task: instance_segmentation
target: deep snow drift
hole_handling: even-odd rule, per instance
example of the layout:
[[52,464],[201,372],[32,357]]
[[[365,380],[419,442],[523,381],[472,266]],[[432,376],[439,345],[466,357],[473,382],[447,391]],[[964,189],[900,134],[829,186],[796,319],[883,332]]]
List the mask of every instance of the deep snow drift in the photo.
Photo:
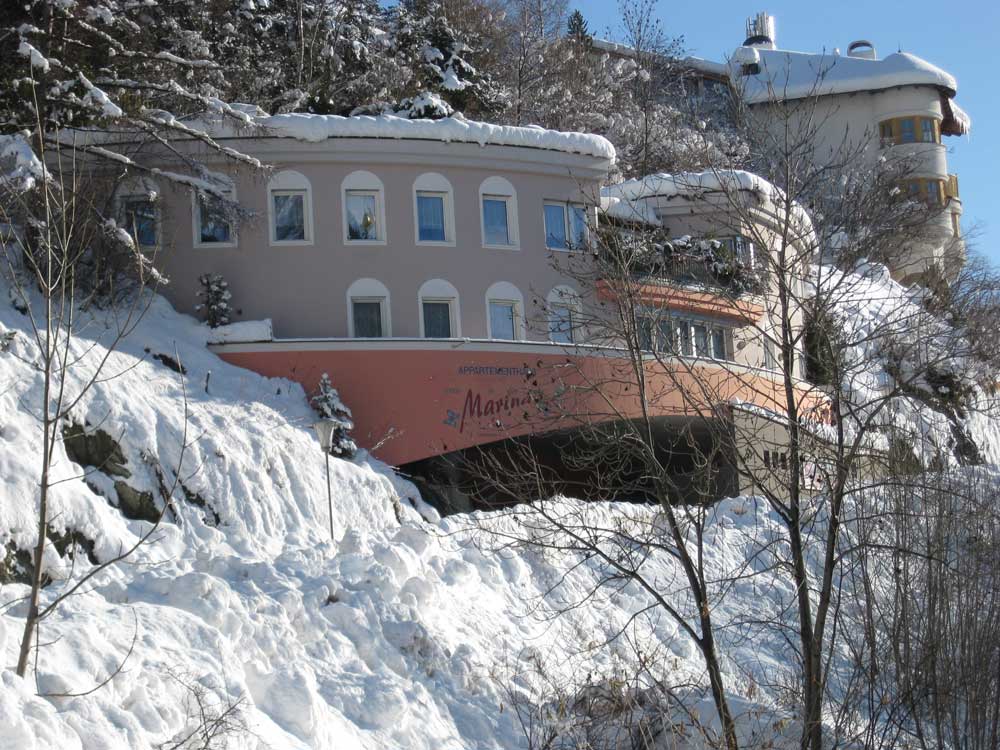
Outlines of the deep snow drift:
[[[227,365],[204,349],[209,330],[156,297],[141,324],[110,357],[104,377],[81,403],[74,420],[102,430],[119,443],[130,488],[156,494],[155,466],[182,483],[154,542],[104,572],[42,625],[35,680],[21,681],[13,672],[23,620],[25,586],[10,583],[0,590],[0,748],[152,748],[183,739],[201,702],[213,714],[239,703],[240,720],[228,743],[232,748],[382,748],[454,750],[524,747],[514,703],[533,700],[531,689],[551,700],[547,679],[557,683],[586,674],[596,682],[633,669],[639,652],[656,655],[656,678],[672,685],[704,681],[700,658],[673,621],[656,613],[629,620],[652,601],[635,583],[613,586],[557,620],[546,618],[553,606],[578,600],[608,573],[592,560],[563,577],[564,553],[495,548],[476,528],[532,517],[527,505],[500,515],[438,517],[409,484],[372,459],[331,460],[336,543],[329,540],[322,455],[310,427],[314,416],[300,387]],[[784,618],[793,593],[786,578],[770,573],[771,558],[758,554],[748,575],[714,598],[727,684],[744,732],[796,735],[794,725],[772,720],[785,714],[779,685],[789,682],[791,655],[781,630],[748,638],[740,620]],[[8,303],[5,285],[0,301],[0,549],[31,546],[41,434],[35,418],[41,388],[26,317]],[[124,519],[114,477],[76,465],[58,447],[53,532],[74,531],[93,544],[94,558],[105,560],[148,528],[148,521]],[[717,504],[707,540],[709,577],[720,579],[745,567],[749,549],[761,550],[780,537],[780,525],[754,498],[737,498]],[[555,500],[555,511],[587,514],[604,526],[656,524],[657,512],[650,507]],[[678,608],[691,612],[671,557],[653,552],[643,565]],[[52,553],[46,569],[56,581],[44,591],[44,603],[90,565],[81,552],[72,569]],[[77,346],[85,364],[101,356],[105,318],[95,313]],[[38,697],[36,693],[83,693],[115,672],[124,659],[124,666],[104,688],[80,697]],[[607,649],[600,644],[623,629],[628,636]],[[166,358],[179,360],[187,374],[168,368]]]

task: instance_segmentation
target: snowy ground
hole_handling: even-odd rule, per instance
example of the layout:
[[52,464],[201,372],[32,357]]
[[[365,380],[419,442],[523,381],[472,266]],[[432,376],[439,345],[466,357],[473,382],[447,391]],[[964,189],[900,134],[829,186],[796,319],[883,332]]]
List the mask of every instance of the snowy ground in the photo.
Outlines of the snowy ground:
[[[597,680],[633,669],[638,652],[656,655],[656,677],[674,685],[702,681],[701,660],[673,621],[654,613],[629,624],[629,616],[651,602],[634,584],[607,591],[553,623],[545,618],[548,605],[580,598],[604,572],[595,562],[578,567],[547,597],[564,567],[554,555],[520,550],[492,551],[475,529],[482,523],[516,522],[517,512],[504,517],[454,516],[441,521],[411,486],[375,460],[331,461],[336,543],[330,542],[322,455],[310,427],[314,417],[299,386],[229,366],[204,349],[209,330],[157,299],[104,371],[119,376],[99,383],[83,400],[74,416],[113,435],[122,447],[134,489],[155,490],[150,456],[210,506],[202,509],[174,492],[177,512],[131,560],[108,569],[43,624],[35,678],[22,682],[13,672],[23,622],[25,586],[10,584],[1,589],[0,617],[0,748],[121,749],[172,747],[190,730],[199,694],[211,713],[238,702],[244,730],[230,736],[232,748],[380,748],[462,750],[525,747],[511,695],[547,679],[556,684],[585,669]],[[757,575],[742,578],[717,603],[727,681],[744,733],[794,736],[794,728],[780,721],[791,655],[780,631],[748,638],[740,620],[778,618],[793,592],[759,557]],[[0,363],[0,543],[28,547],[34,540],[33,512],[42,435],[34,418],[41,387],[26,317],[8,304],[0,288],[0,341],[9,341]],[[93,542],[96,559],[106,559],[149,527],[148,521],[128,521],[96,488],[115,499],[110,479],[72,463],[59,447],[53,529],[77,531]],[[720,579],[745,563],[749,547],[764,548],[779,534],[776,521],[751,497],[720,502],[709,530],[709,570]],[[594,503],[583,511],[606,523],[640,526],[657,522],[652,508]],[[647,569],[664,591],[681,590],[671,559],[653,554]],[[52,556],[47,600],[89,564],[79,556],[74,571]],[[95,316],[78,348],[90,361],[101,354],[102,319]],[[84,693],[114,672],[124,659],[124,667],[104,688],[80,697],[38,697],[36,693]],[[188,372],[182,377],[153,357],[160,353],[179,359]],[[609,649],[597,646],[624,628],[628,636]],[[190,446],[181,451],[185,424]],[[678,592],[674,604],[689,605]]]

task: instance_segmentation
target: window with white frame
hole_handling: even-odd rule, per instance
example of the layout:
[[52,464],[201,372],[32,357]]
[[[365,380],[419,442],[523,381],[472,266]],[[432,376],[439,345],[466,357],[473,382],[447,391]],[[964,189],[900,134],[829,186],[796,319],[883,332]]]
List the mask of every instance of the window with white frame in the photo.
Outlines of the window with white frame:
[[575,290],[567,286],[556,286],[547,296],[546,305],[548,316],[549,340],[555,343],[571,344],[580,339],[580,328],[581,311],[579,295]]
[[390,299],[388,289],[380,282],[374,279],[358,279],[348,288],[347,297],[350,336],[357,338],[378,338],[391,336],[391,330],[389,314],[389,303]]
[[579,249],[586,247],[588,240],[588,231],[586,209],[582,204],[566,203],[546,201],[544,205],[545,243],[547,248],[560,250]]
[[453,193],[450,182],[438,173],[426,173],[419,176],[414,184],[414,211],[416,244],[453,245],[455,241]]
[[421,336],[427,338],[455,338],[460,336],[460,321],[458,291],[453,285],[442,279],[432,279],[423,284],[418,293]]
[[766,334],[764,334],[763,343],[763,368],[773,371],[778,369],[778,358],[776,355],[776,349],[774,341]]
[[523,296],[518,288],[509,282],[496,282],[487,290],[486,299],[488,330],[488,336],[493,339],[514,340],[524,339]]
[[268,206],[270,230],[270,240],[272,245],[307,245],[313,243],[313,230],[311,185],[305,176],[295,171],[285,170],[273,176],[268,185]]
[[133,239],[139,247],[156,247],[159,243],[159,212],[158,205],[159,193],[158,186],[148,177],[136,177],[125,180],[119,187],[115,199],[118,223]]
[[365,171],[356,171],[347,176],[342,183],[342,190],[344,233],[345,242],[351,244],[385,244],[387,235],[385,221],[384,190],[382,183],[373,173]]
[[490,177],[480,185],[480,195],[483,245],[487,247],[508,248],[518,248],[519,242],[516,194],[510,182],[501,177]]
[[220,180],[222,197],[196,190],[193,195],[194,219],[194,246],[232,247],[237,245],[233,206],[236,200],[235,188],[230,180],[223,176]]
[[122,225],[138,245],[151,247],[158,245],[158,215],[155,200],[143,195],[126,195],[120,200]]
[[725,361],[732,360],[731,328],[718,322],[669,314],[663,311],[643,310],[637,314],[638,335],[639,347],[644,350]]

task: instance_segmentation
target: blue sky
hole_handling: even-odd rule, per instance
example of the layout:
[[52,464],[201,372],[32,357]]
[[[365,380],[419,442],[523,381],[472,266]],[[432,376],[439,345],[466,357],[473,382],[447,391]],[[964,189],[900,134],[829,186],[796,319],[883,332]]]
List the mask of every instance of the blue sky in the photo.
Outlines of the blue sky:
[[[720,0],[710,3],[684,3],[660,0],[656,11],[668,35],[683,36],[687,53],[720,61],[743,41],[745,18],[763,9],[775,16],[778,47],[812,52],[838,47],[843,51],[856,38],[873,41],[880,57],[902,49],[932,62],[957,77],[959,88],[956,99],[974,122],[971,136],[945,138],[949,153],[949,170],[959,176],[964,213],[963,229],[975,228],[979,235],[971,243],[1000,267],[1000,203],[995,196],[1000,167],[1000,93],[993,56],[1000,45],[1000,4],[993,0],[972,0],[957,6],[926,0],[880,2],[845,0],[832,4],[786,0],[757,5]],[[580,9],[587,19],[591,32],[604,37],[617,17],[616,0],[571,0],[572,6]],[[612,26],[611,38],[619,38]]]

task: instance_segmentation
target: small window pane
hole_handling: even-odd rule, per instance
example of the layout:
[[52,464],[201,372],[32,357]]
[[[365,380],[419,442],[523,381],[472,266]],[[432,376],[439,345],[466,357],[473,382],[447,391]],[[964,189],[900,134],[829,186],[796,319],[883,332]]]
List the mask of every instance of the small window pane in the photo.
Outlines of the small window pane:
[[550,337],[553,342],[560,343],[573,343],[573,327],[572,312],[570,307],[565,305],[552,305],[550,319]]
[[705,325],[695,324],[693,327],[696,356],[705,357],[709,356],[709,333],[708,329]]
[[418,194],[417,199],[418,227],[418,240],[424,242],[446,242],[444,199],[443,195],[423,194]]
[[219,199],[213,196],[198,194],[199,224],[199,240],[200,244],[223,243],[228,243],[232,241],[232,229],[224,203]]
[[769,338],[765,337],[764,342],[764,367],[768,370],[777,370],[777,359],[775,355],[774,343]]
[[715,327],[712,331],[712,355],[715,359],[722,360],[727,359],[726,350],[726,339],[725,330]]
[[508,227],[507,201],[503,199],[489,198],[483,198],[483,214],[484,232],[486,244],[493,245],[511,245]]
[[691,333],[691,326],[685,322],[680,322],[677,327],[679,348],[682,355],[691,356],[693,352]]
[[305,192],[285,193],[273,195],[275,227],[275,240],[282,241],[305,240],[304,205]]
[[587,228],[586,211],[583,206],[575,205],[571,206],[570,215],[571,242],[574,248],[584,248],[587,244]]
[[428,338],[451,338],[451,305],[447,302],[422,302],[424,326],[424,335]]
[[349,240],[358,240],[367,241],[378,240],[379,236],[376,215],[376,198],[374,194],[348,191],[346,201]]
[[911,143],[916,141],[916,135],[914,119],[912,118],[906,118],[901,120],[901,143]]
[[929,118],[921,118],[922,138],[922,142],[935,142],[934,121]]
[[355,301],[351,304],[353,308],[354,336],[360,338],[378,338],[383,336],[382,323],[382,303],[378,301]]
[[546,238],[546,247],[554,249],[567,249],[566,222],[565,207],[561,205],[545,204],[544,211]]
[[640,317],[638,320],[638,336],[640,349],[644,351],[653,351],[653,337],[654,323],[652,319],[647,317]]
[[156,246],[156,212],[153,202],[145,199],[139,200],[126,200],[124,204],[125,218],[125,226],[130,235],[134,237],[140,246]]
[[675,345],[674,324],[672,320],[668,318],[663,318],[659,321],[658,330],[658,336],[657,345],[659,350],[671,353],[675,351]]
[[491,334],[493,339],[515,340],[515,304],[508,302],[490,302],[490,314]]

